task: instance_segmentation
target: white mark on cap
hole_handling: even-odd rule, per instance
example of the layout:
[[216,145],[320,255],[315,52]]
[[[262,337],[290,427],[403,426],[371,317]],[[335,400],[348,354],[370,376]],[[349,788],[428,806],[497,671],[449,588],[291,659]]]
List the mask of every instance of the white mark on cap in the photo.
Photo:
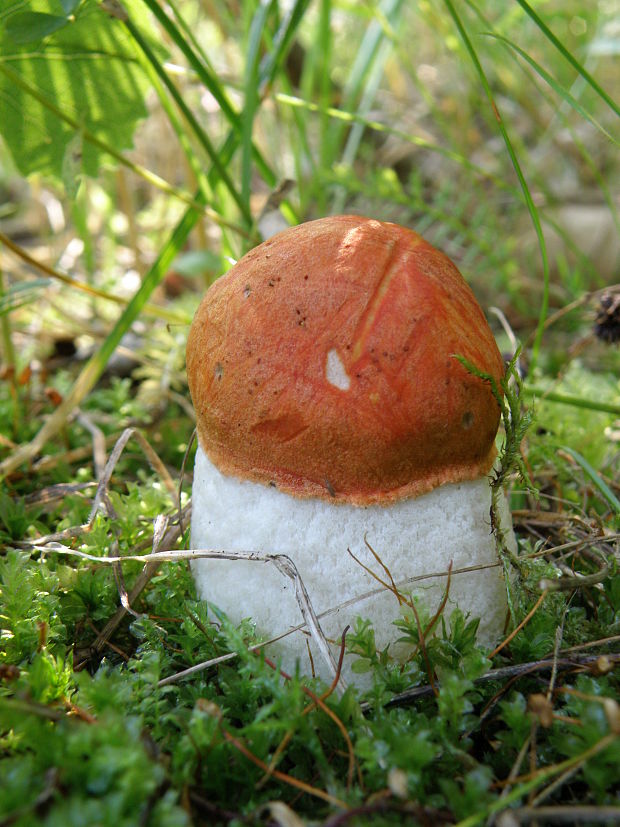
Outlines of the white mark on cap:
[[333,349],[327,353],[326,368],[326,377],[328,382],[341,390],[349,390],[351,381],[339,356],[337,350]]

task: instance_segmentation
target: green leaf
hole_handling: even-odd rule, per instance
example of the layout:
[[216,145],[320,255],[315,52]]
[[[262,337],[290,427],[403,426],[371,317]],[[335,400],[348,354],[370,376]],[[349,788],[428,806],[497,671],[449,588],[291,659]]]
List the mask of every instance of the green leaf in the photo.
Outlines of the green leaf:
[[30,524],[30,519],[27,513],[24,501],[23,499],[13,498],[0,489],[0,539],[19,540],[24,536]]
[[360,658],[360,659],[353,661],[351,665],[351,671],[355,674],[364,674],[371,671],[372,667],[372,664],[370,660],[364,658]]
[[506,749],[516,754],[531,731],[531,720],[527,713],[527,703],[523,693],[516,693],[507,700],[499,703],[505,728],[498,733],[498,737]]
[[[121,21],[106,15],[96,0],[84,0],[71,19],[54,15],[59,9],[58,0],[34,0],[29,13],[11,14],[22,6],[21,0],[9,0],[2,13],[4,25],[0,32],[0,132],[20,172],[25,175],[35,172],[62,181],[66,169],[65,156],[79,134],[57,114],[66,114],[86,131],[118,150],[130,148],[137,123],[148,114],[143,98],[150,84],[144,71],[136,60],[134,43]],[[42,18],[51,26],[50,19],[63,22],[33,49],[32,43],[26,44],[14,35],[16,31],[26,37],[25,21]],[[80,157],[82,173],[96,177],[104,161],[110,161],[100,147],[84,140]],[[134,17],[143,21],[143,10],[140,4]],[[66,0],[63,8],[76,7],[75,1]],[[31,25],[28,40],[33,40]]]
[[71,670],[68,664],[61,658],[57,658],[50,652],[43,650],[37,652],[28,671],[27,679],[30,692],[33,699],[40,703],[49,703],[62,698],[68,693],[71,679]]
[[67,18],[50,14],[38,12],[22,12],[10,18],[5,27],[6,36],[18,44],[31,43],[42,39],[64,27],[69,22]]

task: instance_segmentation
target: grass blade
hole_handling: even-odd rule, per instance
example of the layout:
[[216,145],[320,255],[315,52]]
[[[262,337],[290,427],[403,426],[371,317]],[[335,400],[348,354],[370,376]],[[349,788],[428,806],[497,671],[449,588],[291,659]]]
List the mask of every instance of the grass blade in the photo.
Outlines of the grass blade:
[[[0,464],[0,479],[12,472],[22,464],[32,459],[44,446],[47,441],[55,436],[66,423],[68,417],[93,388],[103,372],[108,361],[119,344],[121,339],[142,311],[150,295],[165,275],[173,261],[181,250],[190,232],[202,213],[190,207],[183,216],[157,258],[144,277],[141,285],[113,327],[101,346],[88,361],[76,379],[70,391],[30,442],[22,445]],[[203,197],[198,193],[197,200]]]
[[279,28],[274,39],[274,48],[265,57],[260,65],[259,71],[260,93],[263,97],[268,86],[273,80],[290,46],[297,29],[310,4],[309,0],[297,0]]
[[[54,279],[88,295],[103,299],[118,304],[127,305],[127,299],[84,282],[79,281],[33,257],[25,250],[0,231],[0,244],[2,244],[28,265],[34,269]],[[169,309],[152,304],[146,304],[143,309],[144,313],[153,317],[161,319],[171,324],[188,324],[190,319]],[[47,279],[39,279],[23,283],[29,288],[42,287],[49,283]],[[14,284],[10,290],[17,289]]]
[[174,43],[184,56],[193,70],[209,92],[213,95],[226,119],[238,131],[242,130],[239,116],[214,72],[200,60],[198,56],[192,49],[183,34],[168,16],[157,0],[142,0]]
[[[378,51],[365,84],[364,91],[359,104],[359,113],[363,116],[369,112],[375,99],[384,70],[385,64],[392,51],[392,43],[388,40],[384,40],[380,43]],[[341,159],[341,164],[348,168],[352,167],[363,136],[363,126],[357,122],[349,133]],[[341,212],[344,207],[346,196],[346,190],[341,188],[334,200],[334,212]]]
[[252,142],[254,119],[260,103],[259,98],[259,51],[264,29],[272,3],[268,2],[261,2],[251,22],[248,43],[246,49],[246,56],[244,86],[244,103],[241,120],[241,197],[249,212],[251,189],[252,157]]
[[453,827],[475,827],[480,824],[488,822],[490,816],[503,811],[510,812],[509,805],[526,798],[528,794],[541,786],[548,781],[583,765],[587,759],[601,752],[613,744],[617,736],[612,732],[602,738],[582,753],[570,757],[556,764],[538,769],[526,780],[517,779],[514,786],[502,796],[494,800],[491,804],[484,806],[482,810],[471,815],[457,822]]
[[450,160],[454,161],[475,174],[492,181],[497,185],[508,190],[512,189],[502,179],[483,167],[476,164],[463,155],[440,145],[385,124],[344,108],[324,107],[319,104],[285,93],[277,93],[274,98],[278,102],[291,107],[298,108],[350,124],[358,124],[366,129],[395,136],[404,141],[420,148],[435,152]]
[[573,449],[568,447],[562,446],[562,450],[571,456],[587,475],[614,511],[616,515],[620,515],[620,501],[605,482],[587,460],[579,453]]
[[[398,14],[402,5],[402,0],[385,0],[375,12],[375,16],[369,23],[344,86],[342,97],[342,108],[351,111],[358,111],[360,98],[365,90],[365,83],[380,52],[381,45],[391,32],[391,28],[386,28],[385,20],[390,26],[397,22]],[[344,126],[332,131],[327,144],[328,148],[327,163],[331,166],[341,145],[344,132]]]
[[251,224],[251,215],[248,207],[227,172],[214,145],[189,108],[154,53],[131,20],[126,20],[125,24],[127,28],[157,75],[164,85],[180,111],[191,128],[195,136],[207,154],[218,173],[219,178],[223,183],[237,205],[247,225]]
[[525,386],[524,393],[540,398],[543,401],[548,401],[599,412],[609,413],[620,416],[620,405],[559,393],[548,391],[540,388]]
[[543,272],[543,291],[539,316],[532,351],[530,367],[533,372],[537,361],[540,349],[549,302],[550,271],[545,239],[543,233],[539,215],[502,118],[496,105],[490,85],[473,45],[453,4],[452,0],[444,0],[444,2],[478,74],[484,90],[491,105],[507,150],[521,186],[522,193],[533,223],[538,240],[541,256]]
[[[142,0],[152,12],[164,30],[186,58],[188,64],[208,91],[213,95],[225,117],[236,133],[240,136],[242,128],[241,119],[230,101],[227,94],[215,73],[207,63],[203,62],[198,54],[192,49],[189,41],[160,6],[158,0]],[[273,187],[277,178],[257,148],[253,144],[253,152],[255,161],[264,179]],[[226,165],[227,160],[220,155],[222,164]],[[180,14],[175,9],[176,15]]]
[[484,34],[500,41],[513,50],[523,58],[534,70],[554,91],[559,96],[584,118],[587,120],[607,138],[616,145],[620,145],[620,141],[607,131],[604,126],[597,121],[579,102],[576,98],[557,81],[536,61],[526,52],[509,39],[502,35],[490,32]]
[[600,86],[596,81],[574,56],[570,53],[539,16],[525,0],[516,0],[547,38],[573,67],[578,73],[618,116],[620,116],[620,108],[613,100]]
[[0,316],[6,315],[28,303],[35,301],[40,295],[41,291],[51,283],[46,279],[36,279],[12,284],[5,290],[3,285],[0,283]]
[[[555,116],[561,120],[564,128],[568,131],[575,146],[593,178],[599,187],[607,205],[617,230],[620,234],[620,218],[610,187],[598,168],[595,160],[583,141],[579,136],[561,107],[554,107],[554,102],[549,94],[538,87],[536,80],[519,61],[516,52],[509,49],[508,53],[517,66],[521,68],[530,81],[545,99],[549,106],[556,109]],[[580,261],[580,265],[587,272],[595,273],[597,268],[593,260],[585,260],[583,251],[575,245],[574,241],[563,228],[544,215],[542,220],[549,223],[562,239],[565,244]],[[466,0],[467,4],[479,20],[489,31],[490,36],[499,39],[503,38],[495,30],[492,22],[486,17],[472,0]],[[611,138],[612,142],[617,143],[616,139],[602,127],[600,131]],[[537,181],[537,186],[544,190],[544,181]],[[584,110],[584,116],[590,120],[591,116]],[[598,122],[591,121],[595,124],[595,128],[599,128]]]

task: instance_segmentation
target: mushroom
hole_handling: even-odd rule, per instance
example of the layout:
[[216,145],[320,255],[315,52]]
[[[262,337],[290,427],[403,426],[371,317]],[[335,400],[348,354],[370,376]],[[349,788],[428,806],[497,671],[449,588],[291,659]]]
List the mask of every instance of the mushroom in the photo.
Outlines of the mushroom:
[[[413,591],[434,613],[446,592],[446,569],[453,568],[445,614],[457,606],[480,619],[479,640],[489,644],[500,635],[506,615],[506,590],[490,524],[491,489],[488,476],[496,456],[495,439],[501,412],[488,382],[470,373],[455,356],[462,356],[499,382],[505,366],[482,310],[452,261],[413,231],[398,225],[346,214],[312,221],[283,231],[254,248],[208,290],[195,315],[187,343],[187,370],[199,438],[192,494],[191,548],[256,551],[288,555],[296,566],[324,632],[337,655],[342,629],[360,616],[372,620],[378,649],[394,643],[400,635],[393,623],[400,609],[394,592],[380,583],[390,577],[404,593]],[[303,623],[293,585],[275,567],[252,562],[200,559],[192,564],[199,595],[226,612],[234,622],[250,616],[266,640]],[[299,629],[276,644],[284,669],[312,670],[307,651],[315,646],[305,629]],[[314,668],[325,677],[331,677],[313,651]],[[501,517],[504,529],[510,532],[508,510]]]

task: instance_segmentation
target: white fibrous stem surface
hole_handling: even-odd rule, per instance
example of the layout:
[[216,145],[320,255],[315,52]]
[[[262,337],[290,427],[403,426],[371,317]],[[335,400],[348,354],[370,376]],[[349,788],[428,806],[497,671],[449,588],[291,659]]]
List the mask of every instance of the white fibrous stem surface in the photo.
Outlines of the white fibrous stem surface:
[[[402,635],[392,622],[409,609],[400,604],[395,594],[369,573],[364,566],[386,583],[392,579],[402,594],[415,596],[423,616],[432,616],[441,604],[446,592],[448,566],[452,563],[452,575],[444,615],[447,619],[455,606],[481,620],[477,640],[492,647],[501,637],[507,614],[506,585],[490,525],[491,490],[488,479],[444,485],[423,496],[399,501],[388,506],[372,505],[364,507],[293,497],[272,487],[222,475],[198,447],[192,494],[191,548],[195,549],[286,554],[293,562],[302,579],[322,629],[338,659],[342,630],[359,616],[372,621],[378,651],[389,645],[396,657],[407,657],[407,647],[395,642]],[[292,580],[282,575],[276,566],[256,561],[199,559],[192,564],[199,597],[223,610],[234,623],[251,617],[262,640],[274,637],[303,623]],[[315,672],[329,682],[333,676],[307,631],[302,628],[266,648],[266,655],[281,662],[283,670],[293,672],[298,659],[302,673],[312,674],[308,645],[312,653]],[[515,545],[507,505],[499,517],[509,545],[514,551]],[[352,656],[345,656],[345,678],[361,683],[350,671]]]

